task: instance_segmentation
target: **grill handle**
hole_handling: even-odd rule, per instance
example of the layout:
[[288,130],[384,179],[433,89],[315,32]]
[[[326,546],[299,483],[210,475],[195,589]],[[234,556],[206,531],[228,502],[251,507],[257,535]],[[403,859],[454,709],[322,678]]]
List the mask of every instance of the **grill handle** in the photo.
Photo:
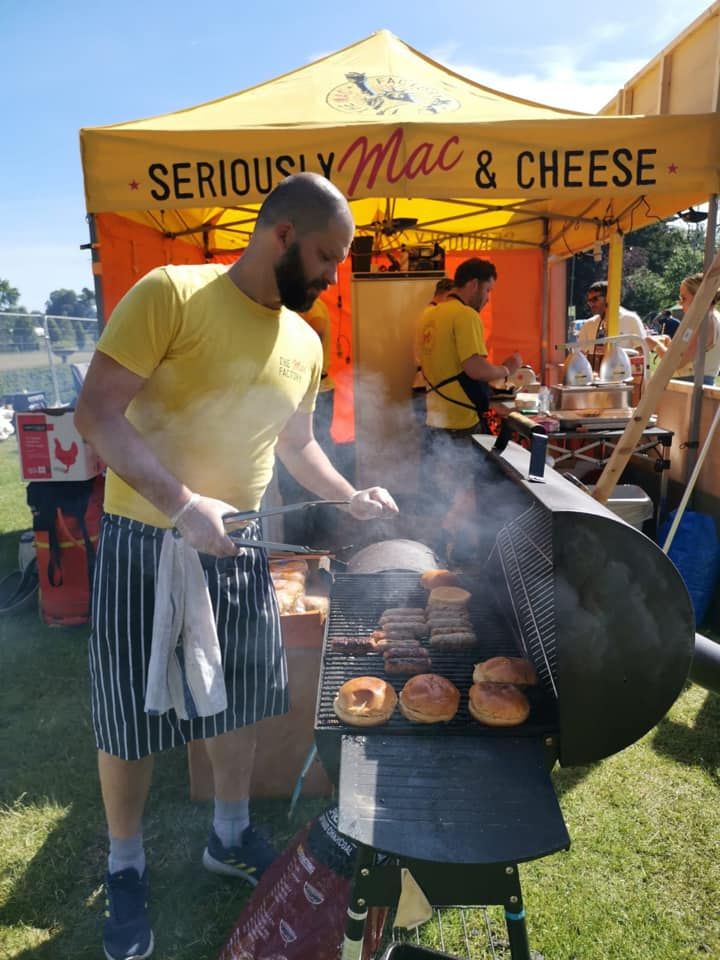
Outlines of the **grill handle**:
[[530,441],[530,458],[528,480],[536,482],[544,482],[544,474],[548,439],[546,428],[516,411],[511,411],[503,420],[500,432],[494,446],[494,450],[500,454],[505,450],[514,433],[519,434]]

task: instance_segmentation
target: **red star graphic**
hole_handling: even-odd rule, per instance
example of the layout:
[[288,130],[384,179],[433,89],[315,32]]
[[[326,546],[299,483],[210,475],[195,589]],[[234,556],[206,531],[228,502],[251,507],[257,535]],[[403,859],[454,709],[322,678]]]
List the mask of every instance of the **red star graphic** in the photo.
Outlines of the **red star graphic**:
[[130,190],[138,190],[140,185],[139,182],[134,179],[129,183]]
[[675,163],[671,163],[668,167],[668,173],[670,174],[674,174],[678,172],[678,167]]

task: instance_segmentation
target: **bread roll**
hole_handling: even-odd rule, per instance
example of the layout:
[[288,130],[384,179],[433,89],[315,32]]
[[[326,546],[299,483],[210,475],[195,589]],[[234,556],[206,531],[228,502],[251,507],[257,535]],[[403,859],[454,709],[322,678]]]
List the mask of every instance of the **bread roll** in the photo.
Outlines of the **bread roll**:
[[426,571],[421,575],[420,580],[421,586],[428,590],[443,586],[457,586],[459,582],[457,575],[446,569],[435,569]]
[[533,665],[528,659],[498,656],[476,664],[473,673],[473,683],[487,682],[513,684],[519,686],[531,686],[537,684],[537,675]]
[[454,717],[459,707],[460,693],[452,682],[437,674],[425,673],[414,677],[405,684],[399,698],[401,712],[409,720],[419,723],[428,723],[447,722]]
[[355,677],[343,684],[338,691],[333,704],[335,713],[344,723],[355,726],[375,726],[386,722],[392,714],[397,704],[397,696],[391,685],[381,678],[371,676]]
[[513,726],[521,724],[527,719],[530,711],[530,705],[524,694],[515,685],[498,683],[482,682],[473,684],[470,689],[468,706],[470,714],[481,723],[491,726]]
[[437,606],[456,608],[464,608],[469,602],[471,595],[469,592],[459,587],[449,586],[442,586],[431,589],[428,599],[428,606],[432,607]]

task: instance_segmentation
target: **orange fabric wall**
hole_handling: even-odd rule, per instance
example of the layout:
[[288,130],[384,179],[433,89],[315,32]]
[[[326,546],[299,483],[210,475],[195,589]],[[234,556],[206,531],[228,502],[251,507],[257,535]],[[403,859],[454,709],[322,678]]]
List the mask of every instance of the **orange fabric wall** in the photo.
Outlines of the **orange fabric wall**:
[[180,240],[166,238],[156,230],[114,214],[97,214],[96,219],[97,235],[99,244],[104,313],[104,322],[108,320],[115,306],[127,290],[138,280],[155,267],[169,263],[184,264],[206,262],[201,249]]
[[[542,272],[543,260],[541,250],[527,250],[495,251],[478,255],[495,263],[498,275],[490,300],[481,313],[490,357],[493,362],[500,363],[515,350],[519,351],[525,363],[530,364],[536,372],[540,372],[540,358],[542,311]],[[464,252],[446,254],[446,274],[452,278],[458,265],[473,254]]]
[[[493,251],[485,256],[494,262],[498,271],[498,278],[489,302],[481,313],[491,360],[498,363],[515,350],[519,350],[524,360],[538,372],[540,363],[542,276],[542,253],[535,250]],[[105,320],[109,318],[114,307],[126,291],[142,276],[155,267],[169,263],[205,263],[205,257],[198,247],[179,240],[166,239],[157,231],[114,214],[97,214],[96,219],[97,236],[100,243]],[[337,443],[351,442],[354,438],[351,294],[351,265],[349,257],[338,269],[338,284],[323,295],[331,316],[331,373],[336,385],[332,434]],[[446,254],[446,274],[452,277],[458,264],[473,254],[464,252]],[[236,259],[236,253],[216,259],[229,263]]]

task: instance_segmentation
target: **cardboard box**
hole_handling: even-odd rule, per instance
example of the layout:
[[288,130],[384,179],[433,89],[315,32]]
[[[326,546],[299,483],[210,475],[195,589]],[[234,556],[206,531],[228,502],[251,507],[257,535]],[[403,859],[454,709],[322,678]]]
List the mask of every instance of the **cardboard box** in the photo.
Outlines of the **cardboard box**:
[[70,481],[87,480],[102,473],[104,465],[92,447],[81,437],[74,424],[74,409],[65,407],[31,412],[20,412],[16,414],[16,428],[20,461],[21,479],[28,481]]
[[[288,665],[290,706],[288,714],[263,720],[257,726],[257,746],[251,788],[251,797],[290,797],[314,741],[314,718],[324,631],[324,616],[319,610],[305,613],[283,615],[280,619]],[[188,743],[188,760],[191,800],[206,801],[213,797],[213,774],[203,740]],[[317,757],[303,782],[302,796],[323,796],[332,793],[332,785]],[[328,583],[319,577],[316,563],[311,563],[312,572],[307,591],[310,595],[327,595]]]

